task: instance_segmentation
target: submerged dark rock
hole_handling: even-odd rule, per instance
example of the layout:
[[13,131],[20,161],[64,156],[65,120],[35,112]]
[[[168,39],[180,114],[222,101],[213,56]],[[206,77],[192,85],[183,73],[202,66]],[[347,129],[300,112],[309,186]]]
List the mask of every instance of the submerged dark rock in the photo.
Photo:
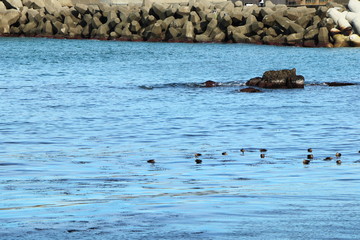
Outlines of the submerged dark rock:
[[261,90],[255,88],[249,87],[250,88],[246,88],[240,89],[240,93],[241,92],[253,93],[262,92]]
[[341,86],[345,86],[356,85],[355,83],[351,83],[337,82],[325,82],[325,84],[332,87]]
[[296,75],[296,69],[294,68],[289,70],[288,70],[268,71],[265,72],[262,77],[257,77],[253,78],[246,82],[247,87],[248,86],[254,86],[264,88],[269,88],[276,89],[281,88],[285,89],[294,88],[304,88],[304,77],[300,75]]

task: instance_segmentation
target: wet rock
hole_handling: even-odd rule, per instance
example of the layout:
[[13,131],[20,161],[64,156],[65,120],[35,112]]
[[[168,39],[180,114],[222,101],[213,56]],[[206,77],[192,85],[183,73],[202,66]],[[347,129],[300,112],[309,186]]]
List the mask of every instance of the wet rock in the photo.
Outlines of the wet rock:
[[[349,47],[349,36],[346,36],[342,34],[337,34],[333,36],[334,42],[334,47]],[[320,44],[320,39],[319,41],[319,46]]]
[[341,86],[345,86],[356,85],[355,83],[351,83],[339,82],[325,82],[326,85],[333,87]]
[[309,39],[311,40],[304,40],[303,46],[305,47],[309,47],[313,48],[316,47],[316,43],[315,40]]
[[255,86],[263,88],[304,88],[304,77],[300,75],[296,75],[296,68],[289,70],[267,71],[264,73],[262,77],[258,77],[250,79],[246,84],[248,86]]
[[255,88],[249,87],[250,88],[246,88],[240,89],[240,93],[241,92],[253,93],[262,92],[261,90]]
[[205,82],[202,84],[206,87],[214,87],[219,86],[219,83],[218,83],[214,81],[209,80]]

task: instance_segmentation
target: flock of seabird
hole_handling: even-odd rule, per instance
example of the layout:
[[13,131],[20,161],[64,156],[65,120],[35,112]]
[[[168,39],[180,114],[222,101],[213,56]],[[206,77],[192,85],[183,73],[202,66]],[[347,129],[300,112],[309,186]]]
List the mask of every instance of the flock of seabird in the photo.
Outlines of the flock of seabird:
[[[314,149],[310,148],[306,151],[308,152],[307,159],[303,160],[303,164],[306,165],[310,164],[310,163],[314,158],[313,153],[312,155],[313,150]],[[200,164],[203,162],[199,157],[203,156],[202,155],[201,153],[195,153],[194,155],[196,164]],[[343,162],[340,160],[341,154],[342,153],[336,152],[335,156],[337,160],[336,159],[336,164],[340,165]],[[265,152],[267,152],[267,149],[261,148],[260,150],[259,148],[260,154],[260,158],[265,158]],[[334,158],[329,156],[323,159],[325,161],[330,161]],[[147,160],[147,162],[153,164],[156,162],[154,159],[149,159],[151,160]],[[247,150],[243,148],[239,151],[244,155]],[[222,155],[228,155],[228,153],[226,152],[222,152]],[[359,154],[360,152],[360,151],[358,152]]]

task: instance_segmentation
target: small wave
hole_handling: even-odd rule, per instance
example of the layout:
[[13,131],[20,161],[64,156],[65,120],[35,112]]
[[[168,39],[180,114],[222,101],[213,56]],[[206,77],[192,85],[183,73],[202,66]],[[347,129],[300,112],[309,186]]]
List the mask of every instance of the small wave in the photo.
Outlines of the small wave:
[[56,144],[53,142],[40,142],[24,141],[9,141],[7,142],[1,142],[4,144],[14,144],[14,145],[18,144],[22,144],[26,145],[31,144],[44,144],[42,145]]
[[25,165],[21,163],[16,163],[2,162],[4,163],[0,163],[0,166],[8,166],[21,165]]

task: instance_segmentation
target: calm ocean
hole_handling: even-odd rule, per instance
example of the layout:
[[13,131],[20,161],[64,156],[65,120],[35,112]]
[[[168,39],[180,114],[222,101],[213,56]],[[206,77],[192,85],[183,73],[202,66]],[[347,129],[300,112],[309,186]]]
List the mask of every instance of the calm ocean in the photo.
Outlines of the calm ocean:
[[[360,239],[360,85],[330,88],[322,83],[330,81],[360,83],[360,48],[318,49],[251,45],[243,44],[192,44],[39,39],[31,38],[0,38],[0,239]],[[262,93],[251,94],[238,92],[249,78],[263,75],[263,71],[296,68],[298,74],[305,76],[306,88],[291,90],[266,90]],[[222,86],[214,88],[201,88],[201,83],[208,80],[220,82]],[[302,165],[311,147],[315,159],[308,165]],[[201,153],[202,164],[195,164],[194,153]],[[341,152],[341,165],[336,164],[335,152]],[[266,148],[265,158],[260,158],[259,148]],[[332,161],[324,161],[324,157],[333,157]],[[155,159],[155,164],[146,163],[150,159]],[[247,150],[243,155],[239,150],[243,148]]]

